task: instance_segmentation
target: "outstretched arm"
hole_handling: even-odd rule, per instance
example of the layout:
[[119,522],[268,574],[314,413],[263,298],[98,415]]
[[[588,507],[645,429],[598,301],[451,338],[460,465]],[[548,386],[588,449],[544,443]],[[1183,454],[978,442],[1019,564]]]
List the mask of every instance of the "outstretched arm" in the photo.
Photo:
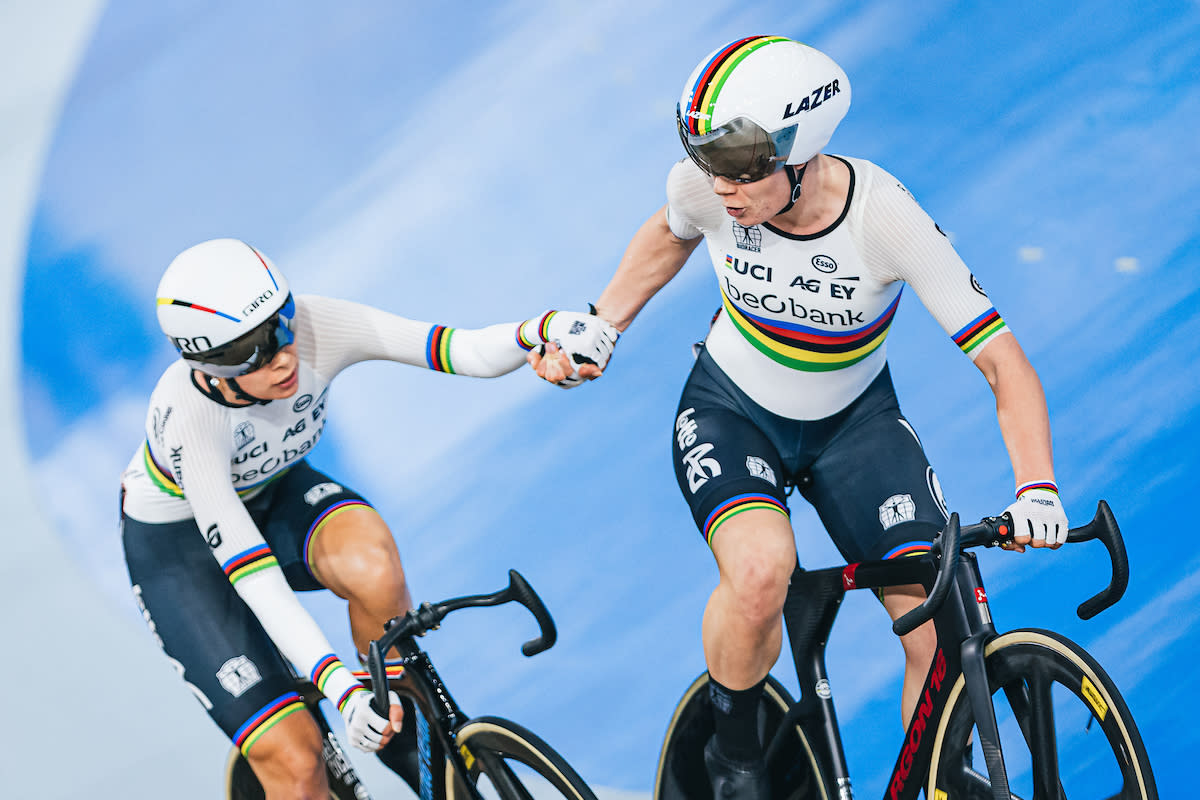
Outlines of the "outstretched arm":
[[627,248],[614,275],[596,303],[597,314],[623,332],[649,300],[678,273],[701,241],[701,237],[685,240],[676,236],[669,228],[665,206],[652,215],[636,233]]
[[1025,545],[1057,548],[1065,540],[1068,524],[1056,492],[1049,418],[1044,392],[1039,377],[1013,335],[996,336],[973,361],[986,378],[996,397],[997,420],[1012,464],[1019,499],[1008,510],[1013,516],[1018,549],[1023,550]]
[[[595,304],[596,315],[610,323],[619,331],[624,332],[647,302],[679,272],[702,238],[680,239],[669,228],[665,206],[654,213],[635,234],[627,248],[615,273]],[[550,344],[544,354],[532,350],[527,359],[538,375],[553,383],[566,379],[574,369],[562,352]],[[578,374],[587,380],[599,377],[603,372],[603,367],[586,364],[578,367]]]
[[384,359],[449,373],[481,377],[496,377],[520,368],[528,350],[571,328],[573,322],[587,316],[568,312],[546,313],[528,320],[498,324],[476,329],[455,328],[406,318],[369,306],[341,299],[307,295],[298,298],[297,341],[300,358],[329,380],[351,364],[373,359]]

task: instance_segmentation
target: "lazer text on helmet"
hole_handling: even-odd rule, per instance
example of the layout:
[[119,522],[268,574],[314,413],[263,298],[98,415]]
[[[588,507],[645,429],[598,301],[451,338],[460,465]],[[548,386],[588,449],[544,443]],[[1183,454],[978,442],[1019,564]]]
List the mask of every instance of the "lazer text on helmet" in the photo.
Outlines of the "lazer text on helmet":
[[811,111],[840,92],[839,81],[836,79],[813,90],[810,94],[804,97],[793,110],[793,103],[788,103],[783,114],[783,119],[787,119],[802,112]]

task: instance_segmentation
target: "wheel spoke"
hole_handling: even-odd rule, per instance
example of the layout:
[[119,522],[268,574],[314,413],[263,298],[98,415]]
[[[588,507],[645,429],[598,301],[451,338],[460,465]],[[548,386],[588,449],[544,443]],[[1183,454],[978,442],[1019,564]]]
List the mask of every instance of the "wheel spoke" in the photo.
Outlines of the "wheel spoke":
[[1026,733],[1033,764],[1034,795],[1037,800],[1065,800],[1059,777],[1057,743],[1052,692],[1054,682],[1045,669],[1038,665],[1027,676],[1029,695],[1029,729]]
[[522,800],[528,800],[529,795],[501,756],[483,748],[474,755],[482,767],[482,772],[486,775],[501,798],[522,798]]

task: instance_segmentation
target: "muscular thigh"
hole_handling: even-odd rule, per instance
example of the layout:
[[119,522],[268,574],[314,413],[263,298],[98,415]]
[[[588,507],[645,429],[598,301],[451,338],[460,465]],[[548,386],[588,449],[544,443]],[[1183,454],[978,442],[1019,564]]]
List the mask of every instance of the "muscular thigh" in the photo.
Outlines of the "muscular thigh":
[[807,470],[806,479],[798,483],[803,495],[813,505],[839,551],[849,562],[898,557],[928,550],[929,544],[948,518],[939,484],[914,430],[894,405],[849,418]]
[[344,515],[373,510],[369,503],[355,491],[302,461],[293,467],[270,487],[271,491],[250,501],[247,506],[276,557],[292,588],[299,591],[327,588],[319,578],[314,559],[316,544],[333,521]]
[[162,524],[146,524],[125,517],[123,521],[123,542],[134,595],[151,631],[188,688],[222,730],[245,752],[275,724],[303,708],[289,669],[256,618],[229,583],[193,520]]

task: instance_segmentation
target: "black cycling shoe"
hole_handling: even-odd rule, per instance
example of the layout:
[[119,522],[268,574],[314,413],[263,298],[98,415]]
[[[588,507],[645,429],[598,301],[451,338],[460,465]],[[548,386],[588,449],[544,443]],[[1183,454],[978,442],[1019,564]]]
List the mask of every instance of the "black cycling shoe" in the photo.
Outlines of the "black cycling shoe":
[[714,735],[706,744],[704,750],[704,762],[711,783],[714,800],[771,800],[769,779],[765,764],[761,759],[754,761],[745,761],[730,759],[719,750]]

